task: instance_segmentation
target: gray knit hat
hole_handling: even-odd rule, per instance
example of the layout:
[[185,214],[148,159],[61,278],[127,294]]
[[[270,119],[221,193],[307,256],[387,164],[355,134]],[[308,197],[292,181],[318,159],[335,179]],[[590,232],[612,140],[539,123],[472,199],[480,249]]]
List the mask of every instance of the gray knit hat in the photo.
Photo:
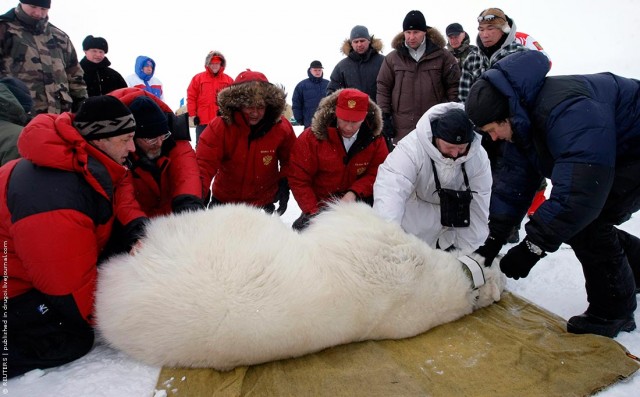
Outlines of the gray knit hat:
[[364,38],[368,40],[371,40],[371,36],[369,34],[368,30],[365,26],[361,25],[357,25],[352,28],[350,35],[350,41],[352,41],[359,38]]

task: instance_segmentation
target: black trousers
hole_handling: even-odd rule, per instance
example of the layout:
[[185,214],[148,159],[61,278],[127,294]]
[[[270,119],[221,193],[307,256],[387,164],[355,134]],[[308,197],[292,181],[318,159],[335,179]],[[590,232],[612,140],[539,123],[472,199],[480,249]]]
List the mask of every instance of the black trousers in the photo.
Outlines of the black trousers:
[[36,290],[32,290],[24,294],[9,299],[7,305],[7,321],[6,325],[7,335],[4,353],[8,353],[8,356],[1,356],[6,359],[9,378],[23,374],[34,369],[41,369],[53,367],[68,363],[81,357],[88,353],[93,346],[94,338],[93,328],[85,324],[72,323],[51,308],[45,295]]
[[635,310],[637,305],[635,296],[636,280],[640,280],[640,239],[619,230],[614,226],[626,222],[640,207],[640,161],[633,164],[617,167],[614,182],[603,209],[596,219],[567,242],[573,249],[583,268],[585,283],[589,304],[587,311],[591,314],[610,319],[631,316]]

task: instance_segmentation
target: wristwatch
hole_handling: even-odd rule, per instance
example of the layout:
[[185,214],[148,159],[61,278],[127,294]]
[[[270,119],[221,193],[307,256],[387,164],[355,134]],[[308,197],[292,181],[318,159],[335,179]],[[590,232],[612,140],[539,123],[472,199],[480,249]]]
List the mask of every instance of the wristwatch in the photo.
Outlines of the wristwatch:
[[526,245],[530,252],[538,256],[542,256],[544,255],[544,251],[538,246],[531,242],[530,240],[526,239]]

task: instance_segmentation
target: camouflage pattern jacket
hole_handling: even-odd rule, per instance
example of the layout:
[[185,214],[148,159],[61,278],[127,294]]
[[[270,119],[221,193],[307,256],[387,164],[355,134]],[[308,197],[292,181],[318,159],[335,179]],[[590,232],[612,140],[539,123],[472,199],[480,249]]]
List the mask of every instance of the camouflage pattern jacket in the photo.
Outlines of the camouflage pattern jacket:
[[83,76],[83,71],[79,64],[76,52],[70,39],[67,34],[48,22],[48,18],[41,20],[36,20],[27,15],[18,4],[16,8],[0,16],[0,75],[12,76],[24,82],[29,88],[34,100],[33,113],[58,113],[74,110],[87,96],[87,91]]

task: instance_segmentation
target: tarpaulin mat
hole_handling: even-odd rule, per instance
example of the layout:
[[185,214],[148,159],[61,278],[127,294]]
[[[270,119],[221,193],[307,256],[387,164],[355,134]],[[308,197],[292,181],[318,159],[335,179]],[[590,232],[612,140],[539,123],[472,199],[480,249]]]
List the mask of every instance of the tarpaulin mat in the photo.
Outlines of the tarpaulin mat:
[[367,341],[338,346],[305,356],[235,369],[227,372],[198,368],[162,368],[155,390],[165,390],[168,396],[202,397],[207,396],[561,396],[581,396],[590,395],[633,374],[640,368],[640,362],[620,344],[614,340],[596,335],[576,335],[567,333],[565,320],[510,292],[505,292],[499,302],[456,321],[439,326],[415,337],[399,340]]

